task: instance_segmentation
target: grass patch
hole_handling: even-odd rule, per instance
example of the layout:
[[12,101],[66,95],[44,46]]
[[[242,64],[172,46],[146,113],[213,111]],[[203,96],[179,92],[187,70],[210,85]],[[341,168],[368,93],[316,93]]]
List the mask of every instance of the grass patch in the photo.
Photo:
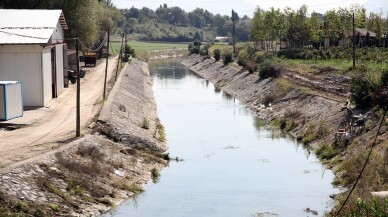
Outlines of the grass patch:
[[56,204],[55,203],[51,203],[50,205],[49,203],[49,208],[55,212],[59,212],[60,211],[60,207]]
[[[156,50],[161,50],[178,49],[187,48],[189,43],[179,43],[159,42],[152,42],[140,41],[136,41],[132,40],[134,41],[129,41],[127,42],[130,47],[134,49],[135,49],[136,53],[141,52],[146,52]],[[113,50],[114,54],[118,54],[120,50],[121,42],[117,41],[113,41],[112,43],[111,41],[111,49]]]
[[147,131],[150,127],[150,124],[148,119],[146,117],[145,119],[144,117],[143,122],[141,126],[143,129],[147,129]]
[[137,186],[138,185],[127,183],[129,182],[123,179],[115,179],[112,184],[113,186],[114,187],[123,190],[129,191],[135,194],[136,194],[140,193],[144,191],[141,187]]
[[322,145],[320,148],[315,151],[316,155],[321,159],[328,160],[334,158],[338,153],[338,151],[330,145]]
[[78,181],[74,179],[70,179],[66,188],[66,191],[70,193],[72,195],[76,195],[81,197],[85,195],[85,190],[83,189]]
[[158,133],[157,139],[161,142],[165,142],[166,140],[165,134],[164,127],[163,125],[159,123],[157,126],[157,135]]

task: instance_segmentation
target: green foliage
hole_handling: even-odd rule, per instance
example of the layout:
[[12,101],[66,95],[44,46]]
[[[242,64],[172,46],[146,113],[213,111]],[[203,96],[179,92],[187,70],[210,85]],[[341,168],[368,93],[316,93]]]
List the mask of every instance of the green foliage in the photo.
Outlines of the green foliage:
[[26,206],[24,202],[20,201],[19,201],[15,204],[14,208],[18,211],[22,210],[24,206]]
[[162,124],[158,124],[156,128],[157,129],[158,137],[157,137],[160,142],[162,142],[166,141],[165,132],[164,130],[164,126]]
[[323,145],[318,149],[317,149],[315,153],[319,158],[327,160],[331,159],[337,155],[338,153],[339,152],[330,145]]
[[190,54],[199,54],[200,52],[201,42],[197,40],[196,40],[191,44],[189,44],[188,49]]
[[306,145],[310,143],[316,139],[317,137],[316,130],[316,126],[313,124],[308,124],[305,130],[304,135],[302,139],[302,143]]
[[71,194],[77,195],[83,197],[85,193],[83,188],[81,187],[81,183],[78,183],[80,182],[74,179],[70,179],[68,182],[68,184],[66,188],[66,192],[67,191]]
[[122,57],[123,62],[127,62],[129,61],[129,57],[132,56],[132,57],[136,57],[135,50],[128,45],[130,44],[125,44],[124,48],[124,52],[123,59]]
[[219,61],[221,57],[221,51],[219,49],[215,49],[214,52],[214,57],[216,61]]
[[201,47],[199,54],[202,56],[208,56],[209,54],[209,49],[212,45],[212,43],[209,43],[205,44],[205,45]]
[[309,134],[305,134],[302,140],[302,142],[304,145],[308,145],[310,143],[315,140],[316,136],[314,133],[307,133]]
[[372,101],[371,92],[373,91],[374,87],[372,83],[366,78],[362,76],[359,76],[354,78],[353,77],[350,88],[351,94],[352,99],[358,107],[365,108],[369,107],[372,105]]
[[[215,36],[226,36],[231,34],[232,27],[231,29],[232,22],[229,16],[215,15],[206,10],[199,8],[197,8],[190,12],[186,12],[177,6],[171,7],[164,5],[155,10],[145,7],[138,9],[133,7],[129,9],[123,9],[121,12],[125,19],[117,23],[119,27],[126,33],[131,35],[130,36],[140,40],[155,41],[186,42],[195,40],[206,41],[213,40]],[[250,19],[245,16],[236,25],[237,35],[236,33],[237,40],[242,40],[247,41],[249,33],[250,23]]]
[[59,212],[60,211],[60,207],[56,204],[55,203],[51,203],[50,205],[49,203],[49,208],[53,210],[55,212]]
[[351,203],[350,204],[346,210],[342,213],[345,216],[386,216],[388,213],[387,214],[388,206],[388,199],[383,199],[375,198],[364,200],[360,198],[357,199],[357,200]]
[[148,130],[150,126],[149,120],[146,118],[145,119],[144,117],[143,122],[141,127],[144,129],[147,129]]
[[123,179],[114,179],[112,185],[115,187],[124,190],[129,191],[135,194],[137,194],[143,192],[144,190],[140,187],[133,183],[134,184],[129,184],[127,180]]
[[221,55],[224,65],[226,65],[233,62],[234,61],[233,58],[233,54],[232,52],[228,50],[223,50],[225,51],[222,51]]

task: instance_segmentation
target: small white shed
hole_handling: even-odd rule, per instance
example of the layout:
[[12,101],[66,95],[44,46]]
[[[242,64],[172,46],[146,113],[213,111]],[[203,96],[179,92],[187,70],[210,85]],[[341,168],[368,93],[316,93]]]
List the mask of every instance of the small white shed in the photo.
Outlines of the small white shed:
[[9,120],[15,118],[17,118],[23,116],[22,83],[19,81],[0,81],[0,120]]
[[33,107],[41,107],[46,105],[51,99],[59,96],[64,90],[64,70],[68,67],[64,62],[65,45],[64,34],[64,30],[68,29],[65,19],[61,10],[24,10],[0,9],[0,81],[10,81],[15,80],[22,81],[23,85],[24,106]]

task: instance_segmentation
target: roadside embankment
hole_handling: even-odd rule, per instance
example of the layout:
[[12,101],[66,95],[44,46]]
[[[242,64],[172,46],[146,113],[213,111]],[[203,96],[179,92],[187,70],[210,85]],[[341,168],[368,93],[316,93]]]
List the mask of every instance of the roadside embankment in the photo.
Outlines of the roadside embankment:
[[[290,81],[283,78],[276,78],[262,79],[256,75],[250,73],[236,65],[225,66],[220,62],[216,62],[212,59],[204,59],[200,56],[192,55],[182,61],[184,65],[226,92],[240,100],[257,113],[261,117],[265,119],[272,120],[284,117],[288,117],[288,123],[281,123],[289,126],[283,126],[294,136],[301,139],[305,137],[321,137],[328,142],[334,138],[329,132],[332,132],[348,123],[347,111],[343,109],[343,102],[314,94],[314,90],[306,88],[299,88]],[[323,135],[309,135],[308,128],[321,128]],[[310,145],[317,145],[316,141]]]
[[115,85],[104,104],[100,115],[94,127],[94,133],[86,135],[81,138],[65,142],[61,148],[46,155],[38,161],[15,168],[8,172],[0,174],[0,216],[97,216],[129,197],[142,191],[141,185],[145,183],[154,174],[158,174],[158,170],[167,164],[166,157],[162,153],[166,148],[163,129],[157,118],[156,107],[152,92],[152,83],[146,63],[133,59],[122,71]]
[[[277,77],[264,79],[250,73],[238,66],[233,64],[225,66],[220,62],[196,55],[192,55],[182,59],[181,63],[219,88],[240,100],[260,117],[269,122],[269,127],[275,127],[291,134],[307,148],[312,149],[322,162],[332,169],[336,176],[332,184],[344,189],[343,193],[335,196],[338,202],[342,202],[350,189],[359,177],[360,171],[367,158],[368,153],[373,144],[374,150],[371,154],[367,168],[354,191],[348,203],[350,212],[359,213],[359,203],[363,201],[373,201],[365,203],[365,210],[371,210],[375,207],[381,208],[385,202],[381,199],[373,198],[371,192],[385,191],[388,187],[388,122],[386,118],[382,125],[378,138],[376,134],[380,121],[383,117],[381,109],[376,108],[369,110],[358,109],[351,105],[347,96],[350,94],[345,92],[348,85],[345,81],[323,81],[316,78],[310,78],[297,72],[277,70]],[[377,139],[374,145],[375,136]],[[355,120],[355,116],[360,118]]]

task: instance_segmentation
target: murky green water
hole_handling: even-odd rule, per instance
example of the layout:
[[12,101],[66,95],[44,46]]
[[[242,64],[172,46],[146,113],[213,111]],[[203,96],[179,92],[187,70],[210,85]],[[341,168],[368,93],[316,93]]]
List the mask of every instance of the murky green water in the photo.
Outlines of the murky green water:
[[111,212],[108,216],[158,217],[251,217],[258,213],[267,213],[262,216],[272,216],[276,214],[280,216],[313,216],[302,210],[309,208],[317,211],[321,217],[326,209],[331,207],[329,195],[339,192],[330,185],[333,177],[332,171],[325,171],[316,158],[290,138],[286,138],[278,132],[271,132],[263,128],[261,122],[237,100],[225,93],[217,89],[210,83],[194,74],[177,63],[155,63],[150,65],[150,69],[154,82],[153,89],[158,108],[158,113],[166,131],[170,156],[184,158],[183,162],[171,162],[169,166],[162,171],[160,180],[156,184],[149,182],[145,187],[145,192],[126,202]]

